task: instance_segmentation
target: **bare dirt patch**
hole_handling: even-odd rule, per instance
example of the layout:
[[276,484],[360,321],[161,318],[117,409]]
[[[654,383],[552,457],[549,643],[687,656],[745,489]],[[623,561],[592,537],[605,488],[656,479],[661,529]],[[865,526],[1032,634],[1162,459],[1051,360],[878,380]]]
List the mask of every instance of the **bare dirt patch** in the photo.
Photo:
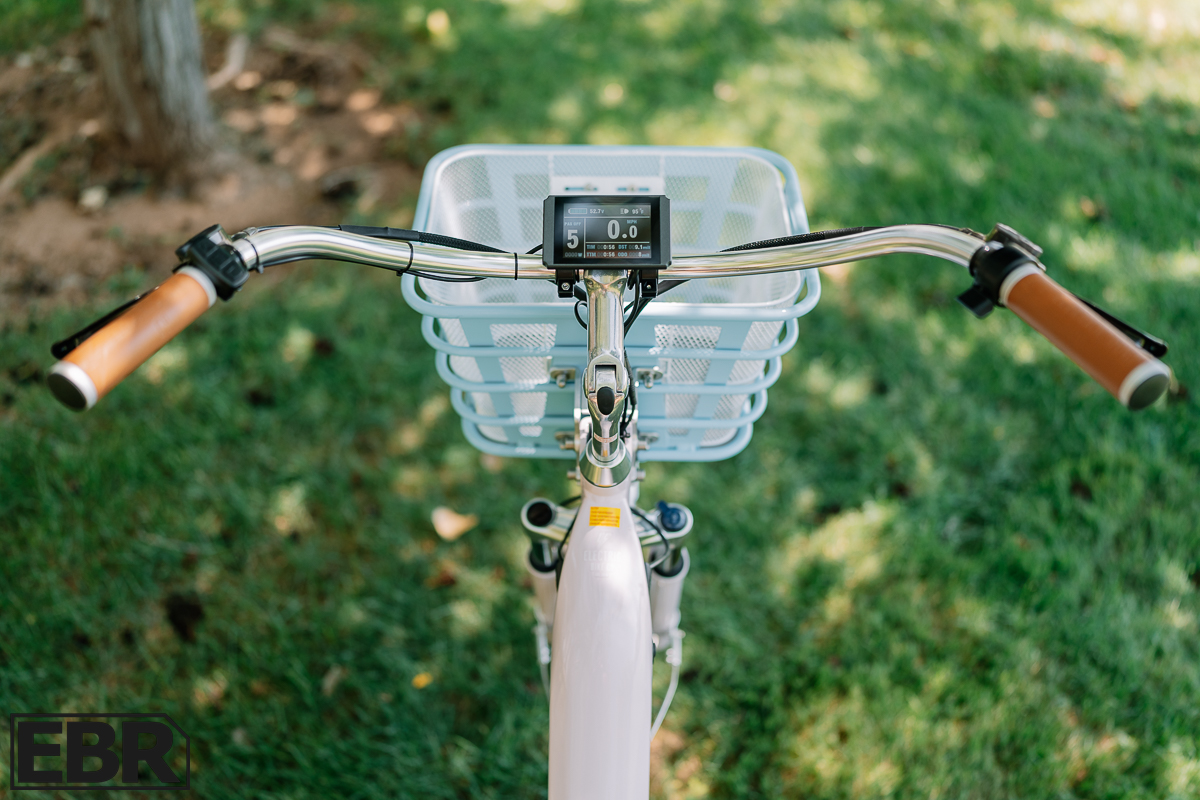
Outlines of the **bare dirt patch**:
[[[55,47],[0,60],[0,320],[18,320],[54,305],[75,304],[111,294],[122,296],[161,280],[175,264],[173,249],[206,226],[219,222],[231,232],[250,226],[274,224],[335,224],[352,215],[398,226],[411,223],[411,201],[419,184],[419,171],[403,157],[421,122],[417,110],[407,105],[382,103],[380,93],[368,85],[370,60],[351,45],[327,45],[275,27],[252,41],[238,74],[211,93],[212,110],[219,121],[219,145],[204,178],[188,186],[170,185],[130,165],[120,140],[107,124],[103,89],[82,36],[67,37]],[[205,37],[209,72],[218,72],[226,63],[226,43],[220,34]]]

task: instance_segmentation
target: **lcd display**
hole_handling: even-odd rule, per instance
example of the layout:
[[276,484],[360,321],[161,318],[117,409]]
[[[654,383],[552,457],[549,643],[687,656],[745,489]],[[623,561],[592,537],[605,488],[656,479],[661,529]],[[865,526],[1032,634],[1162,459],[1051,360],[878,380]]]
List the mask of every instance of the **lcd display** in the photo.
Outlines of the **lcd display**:
[[669,225],[665,225],[664,217],[669,213],[669,202],[665,197],[553,196],[546,200],[544,262],[549,266],[597,266],[608,264],[656,268],[669,264],[669,246],[664,245],[664,239],[669,242]]

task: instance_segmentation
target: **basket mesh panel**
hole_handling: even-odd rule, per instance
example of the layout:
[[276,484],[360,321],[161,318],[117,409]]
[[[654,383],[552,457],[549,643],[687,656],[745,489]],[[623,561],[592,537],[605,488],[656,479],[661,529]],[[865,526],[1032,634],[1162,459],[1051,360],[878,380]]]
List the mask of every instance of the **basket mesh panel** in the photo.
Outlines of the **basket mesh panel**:
[[721,326],[697,326],[687,325],[659,324],[655,327],[655,338],[656,346],[664,348],[711,349],[715,347],[720,337]]
[[[720,338],[721,326],[692,326],[661,324],[655,326],[655,346],[667,348],[712,349]],[[687,359],[665,358],[658,362],[664,374],[664,382],[671,384],[704,384],[711,362],[707,359]],[[697,404],[698,395],[668,395],[667,402],[667,417],[691,416]],[[690,401],[678,399],[690,397]],[[680,413],[671,413],[673,408]],[[686,407],[687,413],[681,413]]]
[[520,215],[520,222],[523,239],[527,241],[536,241],[543,238],[543,210],[539,207],[525,208],[519,209]]
[[451,355],[449,361],[451,369],[455,374],[468,381],[483,382],[483,377],[482,372],[475,358]]
[[475,156],[457,160],[447,166],[440,182],[452,200],[459,204],[467,203],[473,200],[489,198],[492,193],[486,164],[487,158],[483,156]]
[[724,395],[719,402],[713,415],[713,419],[733,419],[740,415],[749,396],[745,394],[739,395]]
[[554,346],[557,329],[557,324],[490,324],[490,331],[494,345],[498,347],[509,347],[550,348]]
[[736,362],[727,380],[727,384],[733,385],[749,383],[761,377],[766,364],[766,360],[741,360]]
[[672,251],[676,252],[696,245],[699,239],[700,229],[704,214],[698,211],[691,211],[683,210],[677,211],[672,208],[671,227]]
[[[724,395],[719,402],[713,414],[713,419],[733,419],[737,417],[743,412],[748,395]],[[736,435],[736,429],[707,429],[701,441],[701,446],[717,446],[729,441]]]
[[660,367],[664,374],[664,382],[670,384],[703,384],[711,364],[711,360],[691,359],[660,359]]
[[522,417],[540,417],[544,415],[546,402],[546,392],[520,392],[510,394],[513,403],[514,415]]
[[463,237],[471,241],[482,242],[495,241],[500,239],[500,224],[495,208],[485,208],[467,209],[462,212],[462,221],[469,235]]
[[[556,338],[557,324],[491,324],[489,327],[494,345],[498,347],[547,348],[553,347]],[[500,357],[499,361],[505,381],[511,383],[544,383],[550,380],[549,374],[550,358],[536,357]],[[544,409],[545,397],[543,392],[541,402]]]
[[770,199],[773,192],[777,194],[777,178],[771,174],[771,170],[760,162],[749,160],[741,160],[738,164],[733,186],[728,199],[730,204],[740,204],[758,207],[764,204],[764,200]]
[[457,284],[423,279],[419,281],[422,290],[431,302],[450,306],[510,303],[572,303],[572,300],[558,300],[554,283],[528,280],[516,281],[498,278],[492,278],[476,282]]
[[774,344],[780,330],[783,326],[782,322],[759,321],[752,323],[741,348],[743,351],[760,350],[769,348]]
[[700,396],[696,394],[667,394],[665,404],[667,418],[689,418],[693,417]]
[[[454,373],[467,380],[479,382],[483,380],[482,372],[475,358],[471,357],[452,355],[449,359],[450,367]],[[442,332],[448,342],[453,345],[466,347],[469,343],[459,319],[439,319]]]
[[537,384],[549,382],[549,370],[550,360],[544,357],[500,357],[499,360],[504,380],[509,383],[520,384]]
[[[471,395],[475,410],[478,414],[486,416],[497,416],[490,393],[472,392]],[[488,438],[498,442],[507,442],[508,438],[503,428],[498,426],[481,425],[477,427],[481,433]]]
[[737,434],[737,429],[708,429],[701,440],[701,446],[718,446],[731,440]]
[[[540,205],[550,193],[550,185],[548,176],[544,173],[541,174],[519,174],[514,176],[513,180],[517,197],[523,199],[537,199],[539,206],[539,225],[541,221]],[[541,235],[540,231],[537,235]]]
[[731,211],[725,215],[717,245],[722,249],[751,241],[754,233],[755,217],[748,213]]
[[569,176],[660,176],[662,169],[662,158],[654,155],[632,156],[627,154],[617,155],[583,155],[566,151],[554,155],[553,169],[555,174]]
[[440,318],[439,321],[443,334],[449,343],[456,346],[468,346],[469,343],[464,331],[460,320],[452,318]]
[[[674,202],[704,202],[708,189],[708,178],[703,176],[687,176],[667,175],[665,182],[665,190],[668,197]],[[672,221],[672,227],[675,223],[675,218],[673,214]]]

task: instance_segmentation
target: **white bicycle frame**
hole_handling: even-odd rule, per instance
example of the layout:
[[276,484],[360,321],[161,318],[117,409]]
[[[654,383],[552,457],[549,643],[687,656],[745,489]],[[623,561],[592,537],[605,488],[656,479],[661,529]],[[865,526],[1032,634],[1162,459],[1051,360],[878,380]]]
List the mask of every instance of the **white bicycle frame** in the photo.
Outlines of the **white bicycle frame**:
[[633,519],[630,500],[632,475],[614,487],[602,488],[583,480],[580,507],[565,554],[555,609],[550,690],[549,798],[554,799],[648,798],[651,713],[652,646],[651,606],[644,557]]

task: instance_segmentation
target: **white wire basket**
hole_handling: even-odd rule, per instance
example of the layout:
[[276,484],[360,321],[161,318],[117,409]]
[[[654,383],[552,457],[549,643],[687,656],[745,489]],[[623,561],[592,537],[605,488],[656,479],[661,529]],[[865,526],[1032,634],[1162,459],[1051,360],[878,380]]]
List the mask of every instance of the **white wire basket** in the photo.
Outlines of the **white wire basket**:
[[[728,148],[466,145],[439,152],[425,169],[413,228],[488,244],[507,251],[526,252],[542,242],[542,203],[549,194],[666,194],[671,200],[672,254],[708,253],[751,241],[807,232],[807,220],[794,168],[781,155],[755,148]],[[759,276],[688,281],[648,304],[625,338],[630,366],[644,381],[637,391],[638,433],[653,440],[639,460],[710,461],[734,456],[750,442],[754,423],[766,408],[766,390],[779,377],[782,356],[798,341],[798,318],[815,307],[821,290],[816,270]],[[573,300],[558,298],[551,269],[545,281],[490,279],[472,283],[448,283],[403,276],[403,293],[410,305],[423,315],[422,333],[435,350],[438,373],[451,387],[451,404],[461,416],[465,436],[480,450],[502,456],[573,458],[574,452],[561,450],[556,434],[574,435],[577,394],[573,379],[560,386],[555,379],[560,371],[581,378],[587,362],[587,333],[575,320]]]

